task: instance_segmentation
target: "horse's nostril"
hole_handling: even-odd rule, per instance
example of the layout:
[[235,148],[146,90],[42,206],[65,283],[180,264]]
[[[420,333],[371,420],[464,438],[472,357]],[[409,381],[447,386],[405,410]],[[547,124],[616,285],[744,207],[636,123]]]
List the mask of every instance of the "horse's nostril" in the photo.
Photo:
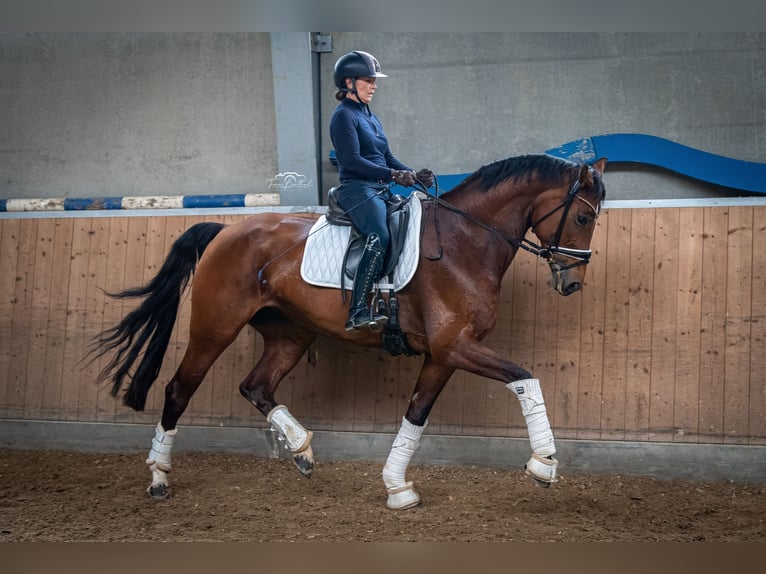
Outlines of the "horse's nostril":
[[570,295],[575,292],[580,290],[581,288],[581,283],[579,282],[574,282],[569,284],[565,287],[564,294],[565,295]]

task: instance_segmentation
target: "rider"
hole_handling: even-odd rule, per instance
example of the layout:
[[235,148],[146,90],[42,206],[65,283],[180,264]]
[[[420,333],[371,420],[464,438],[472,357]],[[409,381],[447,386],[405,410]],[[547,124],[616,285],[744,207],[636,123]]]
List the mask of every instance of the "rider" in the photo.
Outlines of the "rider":
[[389,242],[389,234],[387,226],[385,197],[393,183],[408,187],[414,185],[416,178],[428,188],[433,184],[434,176],[430,169],[422,169],[416,173],[393,155],[379,119],[368,107],[376,88],[377,78],[385,77],[376,58],[365,51],[354,51],[339,57],[334,66],[334,82],[338,90],[334,96],[339,102],[332,116],[330,124],[330,137],[335,150],[339,168],[340,185],[336,192],[339,205],[349,216],[356,229],[365,237],[365,246],[355,277],[346,330],[350,331],[365,326],[376,329],[387,321],[387,317],[370,308],[368,296],[374,282],[379,279]]

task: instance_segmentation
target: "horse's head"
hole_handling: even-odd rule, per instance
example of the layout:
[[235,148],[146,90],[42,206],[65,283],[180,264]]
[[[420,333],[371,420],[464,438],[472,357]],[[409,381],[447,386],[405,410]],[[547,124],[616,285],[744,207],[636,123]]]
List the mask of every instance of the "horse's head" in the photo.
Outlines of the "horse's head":
[[537,254],[547,260],[551,270],[554,288],[561,294],[567,296],[579,290],[582,286],[588,261],[591,255],[590,245],[596,221],[605,192],[602,176],[606,163],[606,158],[601,158],[590,167],[586,165],[581,166],[577,175],[569,184],[568,188],[554,188],[540,195],[534,206],[530,219],[532,229],[541,242],[541,246],[534,246],[537,250]]

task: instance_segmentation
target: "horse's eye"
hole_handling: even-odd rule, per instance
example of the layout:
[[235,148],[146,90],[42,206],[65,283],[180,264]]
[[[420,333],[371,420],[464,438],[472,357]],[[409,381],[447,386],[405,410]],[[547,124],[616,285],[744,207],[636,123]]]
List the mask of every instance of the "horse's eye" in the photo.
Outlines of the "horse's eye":
[[576,224],[579,226],[583,226],[587,225],[590,221],[590,217],[584,214],[581,213],[576,215]]

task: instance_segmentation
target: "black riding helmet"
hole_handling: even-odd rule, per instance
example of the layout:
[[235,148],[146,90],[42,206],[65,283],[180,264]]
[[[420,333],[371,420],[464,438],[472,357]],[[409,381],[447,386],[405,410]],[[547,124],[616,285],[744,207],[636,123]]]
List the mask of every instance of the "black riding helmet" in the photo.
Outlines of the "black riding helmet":
[[354,51],[341,56],[336,62],[334,68],[334,80],[336,87],[343,91],[347,91],[345,86],[344,79],[349,77],[355,79],[359,77],[389,77],[382,73],[380,63],[375,57],[368,53],[363,51]]

